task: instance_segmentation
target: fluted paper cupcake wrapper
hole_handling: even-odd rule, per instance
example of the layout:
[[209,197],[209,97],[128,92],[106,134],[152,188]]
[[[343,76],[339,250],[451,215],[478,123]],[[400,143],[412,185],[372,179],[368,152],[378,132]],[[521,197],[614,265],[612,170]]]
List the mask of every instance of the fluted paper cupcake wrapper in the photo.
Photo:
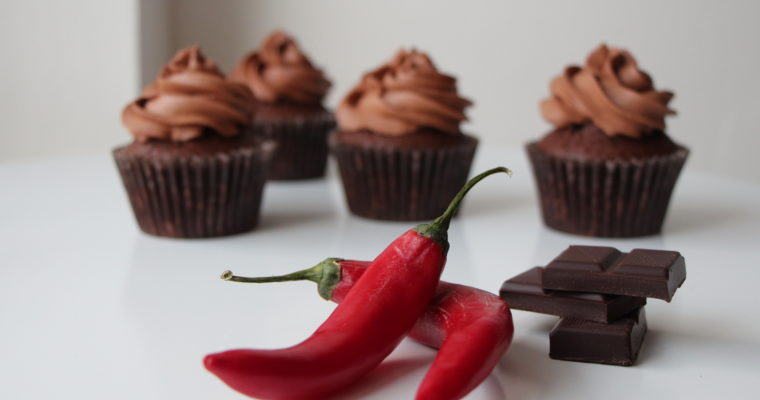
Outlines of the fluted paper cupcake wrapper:
[[478,141],[472,137],[455,147],[432,149],[412,149],[366,148],[354,145],[342,144],[331,141],[331,149],[337,160],[348,205],[351,212],[359,216],[380,220],[413,221],[431,220],[442,214],[452,199],[467,180]]
[[254,229],[258,222],[263,188],[268,170],[268,166],[274,146],[272,143],[264,143],[259,147],[244,147],[228,153],[203,156],[193,156],[165,158],[149,158],[130,154],[123,148],[118,148],[113,151],[114,158],[120,173],[138,224],[142,231],[151,235],[181,238],[201,238],[236,234]]
[[314,117],[301,117],[278,121],[256,121],[254,125],[254,134],[273,141],[277,144],[270,167],[269,179],[276,180],[292,180],[318,178],[324,176],[326,166],[328,149],[327,142],[327,135],[335,127],[335,122],[331,113]]
[[588,236],[607,237],[632,237],[656,234],[661,231],[673,189],[689,153],[686,148],[679,148],[674,154],[642,160],[597,162],[586,162],[561,159],[547,154],[532,143],[526,147],[533,168],[541,203],[543,219],[546,225],[560,231]]

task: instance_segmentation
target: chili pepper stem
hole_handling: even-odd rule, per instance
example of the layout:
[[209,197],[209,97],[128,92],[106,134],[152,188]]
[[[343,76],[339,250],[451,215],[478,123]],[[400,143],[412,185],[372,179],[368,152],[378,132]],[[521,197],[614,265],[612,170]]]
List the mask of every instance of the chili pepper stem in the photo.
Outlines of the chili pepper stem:
[[262,277],[244,277],[235,275],[229,270],[224,271],[221,275],[221,279],[228,281],[247,283],[259,283],[282,282],[308,280],[317,283],[320,296],[327,300],[331,300],[331,292],[335,285],[340,279],[340,267],[337,262],[342,259],[336,258],[328,258],[313,267],[283,275]]
[[444,213],[429,224],[424,224],[420,225],[415,228],[420,235],[428,237],[439,243],[444,249],[444,251],[448,251],[447,231],[449,227],[451,220],[459,207],[463,199],[473,186],[485,178],[493,174],[501,172],[505,173],[511,177],[512,171],[505,167],[496,167],[479,174],[467,181],[452,200]]
[[317,281],[321,273],[319,266],[315,266],[307,269],[284,275],[277,276],[257,277],[246,277],[234,275],[231,270],[227,270],[222,273],[221,278],[228,281],[247,283],[258,283],[281,282],[300,280],[304,280]]

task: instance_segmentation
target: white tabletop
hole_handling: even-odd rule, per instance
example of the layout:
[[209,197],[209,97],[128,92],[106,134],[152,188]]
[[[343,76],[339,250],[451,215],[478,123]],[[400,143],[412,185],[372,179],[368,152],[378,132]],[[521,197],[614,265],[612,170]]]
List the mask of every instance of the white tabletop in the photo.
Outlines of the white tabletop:
[[[201,359],[206,353],[241,347],[274,348],[292,345],[307,337],[335,306],[319,298],[313,283],[255,285],[224,282],[217,277],[226,268],[243,275],[272,275],[310,266],[328,256],[370,259],[412,224],[375,222],[348,215],[334,168],[327,179],[300,183],[272,183],[266,187],[260,228],[249,234],[206,240],[178,240],[150,237],[139,232],[109,155],[0,163],[0,399],[243,399],[202,367]],[[760,284],[760,186],[691,171],[688,164],[676,189],[662,236],[622,240],[591,239],[552,232],[541,225],[528,164],[519,148],[508,151],[480,151],[473,173],[502,163],[515,171],[514,177],[491,176],[471,192],[450,232],[451,251],[444,279],[497,292],[502,281],[530,267],[544,264],[570,244],[612,245],[624,251],[637,247],[678,250],[686,257],[688,278],[671,303],[650,299],[646,312],[650,328],[637,364],[630,368],[550,360],[548,332],[557,318],[514,310],[515,336],[512,346],[493,373],[468,399],[669,399],[758,398],[749,380],[760,375],[760,324],[756,286]],[[337,399],[410,399],[436,352],[406,339],[378,369]]]

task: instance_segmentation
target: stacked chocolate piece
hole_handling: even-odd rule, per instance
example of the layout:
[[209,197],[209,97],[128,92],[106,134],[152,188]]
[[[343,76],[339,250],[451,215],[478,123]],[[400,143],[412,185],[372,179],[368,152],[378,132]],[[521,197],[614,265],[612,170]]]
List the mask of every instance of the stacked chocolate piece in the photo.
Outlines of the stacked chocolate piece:
[[535,267],[504,282],[500,291],[501,297],[509,303],[511,308],[560,316],[561,318],[550,333],[550,357],[555,359],[629,366],[635,362],[647,330],[644,308],[647,298],[656,298],[670,302],[677,288],[684,283],[686,275],[684,258],[678,252],[670,251],[635,249],[626,254],[610,247],[584,246],[571,246],[544,267]]

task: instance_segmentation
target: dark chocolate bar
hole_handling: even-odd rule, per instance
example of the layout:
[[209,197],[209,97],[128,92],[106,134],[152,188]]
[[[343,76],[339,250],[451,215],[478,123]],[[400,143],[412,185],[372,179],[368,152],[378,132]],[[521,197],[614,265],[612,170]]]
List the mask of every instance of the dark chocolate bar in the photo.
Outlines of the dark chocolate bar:
[[611,247],[581,246],[571,246],[545,267],[542,276],[543,289],[568,291],[600,293],[663,299],[669,302],[676,290],[685,281],[686,273],[684,258],[678,252],[670,251],[635,249],[628,253],[623,253]]
[[637,297],[575,292],[563,292],[543,290],[541,276],[543,268],[535,267],[504,282],[500,291],[501,298],[507,301],[512,309],[516,309],[560,316],[578,318],[603,323],[609,323],[621,317],[642,306],[646,303],[646,298]]
[[647,330],[644,306],[612,324],[605,324],[573,318],[562,318],[555,326],[550,333],[550,357],[554,359],[583,362],[610,364],[624,366],[633,365],[637,358]]

